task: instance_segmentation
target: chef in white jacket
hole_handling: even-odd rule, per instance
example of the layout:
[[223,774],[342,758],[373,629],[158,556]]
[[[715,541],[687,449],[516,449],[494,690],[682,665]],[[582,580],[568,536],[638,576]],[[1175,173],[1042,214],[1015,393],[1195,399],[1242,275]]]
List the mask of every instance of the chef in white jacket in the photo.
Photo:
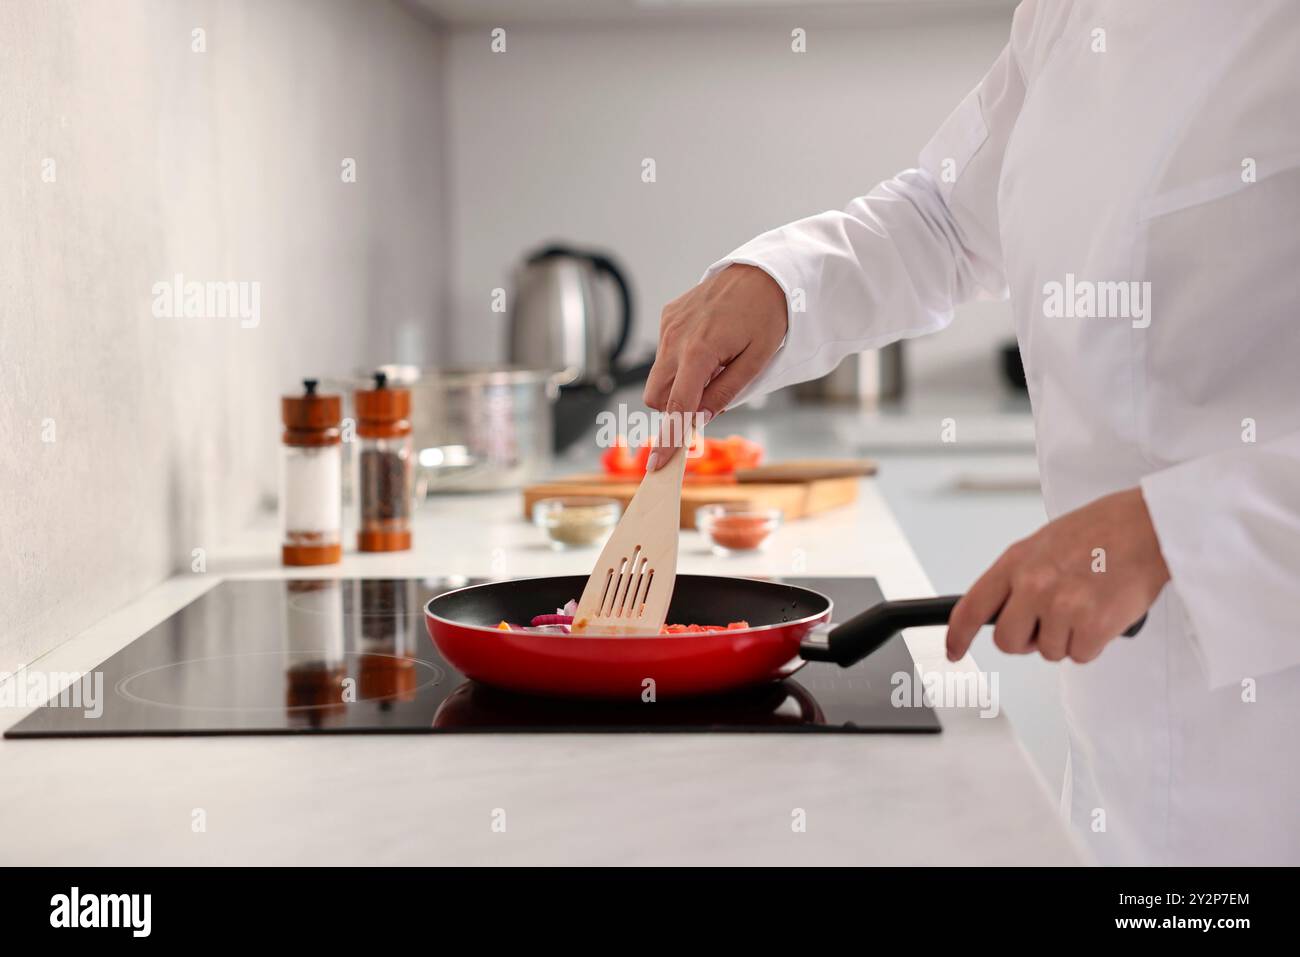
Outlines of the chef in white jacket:
[[[948,654],[962,656],[983,620],[998,614],[993,640],[1000,650],[1059,660],[1070,733],[1064,809],[1098,861],[1123,864],[1300,863],[1300,46],[1300,4],[1293,0],[1026,0],[1016,11],[1007,48],[920,153],[919,162],[847,205],[764,233],[712,266],[700,284],[667,306],[645,401],[654,408],[711,416],[747,398],[829,372],[848,354],[944,329],[959,302],[1010,296],[1036,424],[1038,458],[1050,524],[1010,548],[972,587],[948,624]],[[1134,641],[1113,639],[1148,610],[1147,625]]]

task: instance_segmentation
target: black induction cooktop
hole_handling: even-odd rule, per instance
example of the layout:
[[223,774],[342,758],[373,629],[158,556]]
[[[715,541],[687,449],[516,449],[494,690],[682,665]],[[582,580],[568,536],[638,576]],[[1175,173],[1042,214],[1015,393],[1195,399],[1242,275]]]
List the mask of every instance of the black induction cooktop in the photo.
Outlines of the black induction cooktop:
[[[912,678],[915,666],[901,635],[849,670],[829,663],[809,663],[789,679],[745,692],[704,698],[623,704],[532,697],[493,689],[467,679],[443,660],[424,629],[423,606],[431,597],[474,581],[462,579],[225,580],[102,663],[83,686],[103,688],[96,701],[71,699],[41,707],[6,732],[6,738],[157,735],[482,732],[939,732],[938,718],[928,706],[894,707],[890,698],[900,674]],[[837,620],[846,619],[884,598],[873,578],[788,578],[789,582],[829,594]]]

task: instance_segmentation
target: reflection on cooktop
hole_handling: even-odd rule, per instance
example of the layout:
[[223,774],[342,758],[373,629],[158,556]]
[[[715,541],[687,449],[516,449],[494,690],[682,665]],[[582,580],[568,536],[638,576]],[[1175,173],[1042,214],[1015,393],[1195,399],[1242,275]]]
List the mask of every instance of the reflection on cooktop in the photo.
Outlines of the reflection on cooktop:
[[[531,697],[490,688],[464,678],[439,656],[424,627],[423,606],[431,597],[472,582],[461,579],[411,579],[227,580],[100,664],[106,700],[98,717],[81,708],[43,706],[6,732],[6,737],[321,733],[719,731],[938,731],[938,720],[929,708],[891,706],[891,675],[913,672],[913,661],[900,637],[851,669],[813,662],[786,680],[741,693],[697,699],[623,704]],[[858,578],[788,579],[829,594],[841,620],[882,599],[874,579]]]
[[434,729],[469,731],[528,726],[538,729],[574,729],[597,724],[611,729],[648,730],[694,729],[717,722],[721,714],[734,725],[770,728],[820,723],[825,720],[815,699],[792,678],[763,687],[714,698],[665,700],[648,707],[645,703],[620,703],[544,698],[521,695],[466,680],[442,701],[434,718]]

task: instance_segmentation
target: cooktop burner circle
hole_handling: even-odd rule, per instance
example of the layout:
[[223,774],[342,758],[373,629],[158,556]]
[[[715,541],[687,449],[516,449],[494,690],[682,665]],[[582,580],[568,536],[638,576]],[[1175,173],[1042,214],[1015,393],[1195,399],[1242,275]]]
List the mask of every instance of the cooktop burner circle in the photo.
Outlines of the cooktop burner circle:
[[[351,702],[378,703],[408,699],[442,682],[447,673],[437,665],[421,659],[372,653],[347,652],[330,662],[303,652],[266,651],[204,657],[170,662],[130,674],[116,683],[116,693],[135,703],[181,711],[263,713],[306,712],[336,709]],[[268,659],[280,659],[282,668],[268,668]],[[267,680],[267,675],[279,675],[279,680]]]

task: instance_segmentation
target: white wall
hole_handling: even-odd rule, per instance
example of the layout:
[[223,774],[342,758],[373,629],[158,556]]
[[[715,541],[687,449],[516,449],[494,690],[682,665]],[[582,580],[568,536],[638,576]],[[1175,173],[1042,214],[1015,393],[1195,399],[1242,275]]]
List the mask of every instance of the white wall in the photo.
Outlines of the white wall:
[[[1011,12],[1009,8],[930,16],[808,26],[807,53],[790,52],[790,24],[772,16],[748,24],[739,13],[702,22],[506,26],[506,53],[491,53],[487,27],[458,27],[450,39],[448,90],[453,355],[467,361],[502,357],[504,320],[489,309],[492,288],[508,285],[510,267],[523,253],[554,236],[608,248],[625,261],[635,281],[642,348],[652,348],[662,305],[695,283],[704,267],[746,239],[771,226],[844,203],[911,164],[930,134],[986,70],[1006,41]],[[909,368],[917,385],[995,387],[994,343],[1012,333],[1008,309],[1000,304],[967,306],[954,328],[928,341],[910,343]],[[648,156],[657,162],[657,183],[641,182],[641,161]]]
[[[441,37],[404,7],[382,0],[0,0],[0,449],[0,671],[26,662],[140,593],[247,520],[260,498],[276,487],[279,393],[305,373],[332,373],[400,356],[398,328],[430,330],[445,274],[442,239]],[[159,320],[151,315],[152,285],[179,272],[192,279],[261,282],[261,324],[249,330],[230,319]],[[341,183],[342,158],[357,159],[358,181]],[[206,29],[207,53],[191,51],[191,30]],[[54,159],[55,182],[41,179],[45,159]]]

